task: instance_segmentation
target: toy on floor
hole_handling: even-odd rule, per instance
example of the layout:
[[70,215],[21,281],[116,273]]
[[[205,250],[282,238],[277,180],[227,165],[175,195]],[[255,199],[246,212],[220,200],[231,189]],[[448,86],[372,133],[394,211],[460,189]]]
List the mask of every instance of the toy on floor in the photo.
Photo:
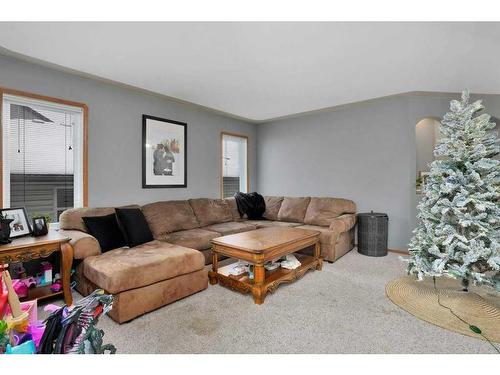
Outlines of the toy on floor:
[[42,279],[40,285],[44,286],[52,284],[52,270],[53,268],[51,264],[47,261],[46,261],[41,262]]
[[35,354],[36,352],[35,344],[33,340],[29,340],[21,344],[14,346],[9,345],[8,343],[5,354]]
[[104,332],[95,327],[99,318],[103,313],[107,313],[112,307],[113,296],[104,294],[104,290],[96,290],[90,295],[75,303],[71,311],[66,307],[59,308],[50,315],[46,320],[46,328],[42,337],[38,351],[39,353],[46,354],[52,353],[59,354],[71,353],[76,354],[103,354],[107,351],[114,355],[116,348],[110,344],[103,345],[103,340]]
[[29,293],[29,289],[37,286],[37,283],[34,277],[25,277],[25,278],[17,279],[12,279],[12,282],[14,290],[18,296],[18,297],[22,298],[26,298],[27,297]]
[[10,309],[10,314],[6,314],[5,320],[10,327],[22,327],[28,322],[29,318],[29,314],[27,311],[23,311],[18,297],[13,287],[12,282],[9,271],[5,270],[2,273],[3,281],[7,290],[8,296],[8,302]]
[[[61,277],[59,273],[56,273],[54,277],[52,285],[49,289],[53,292],[59,292],[63,289],[62,286],[62,282]],[[76,286],[76,281],[71,281],[70,286],[73,290]],[[76,270],[72,270],[71,273],[72,276]]]
[[[0,327],[0,353],[13,354],[32,354],[36,352],[36,346],[39,342],[43,333],[45,326],[37,320],[37,300],[29,301],[21,303],[16,292],[8,271],[5,270],[1,272],[0,286],[1,286],[0,294],[5,301],[5,294],[7,303],[0,307],[1,316]],[[4,292],[5,287],[6,293]]]

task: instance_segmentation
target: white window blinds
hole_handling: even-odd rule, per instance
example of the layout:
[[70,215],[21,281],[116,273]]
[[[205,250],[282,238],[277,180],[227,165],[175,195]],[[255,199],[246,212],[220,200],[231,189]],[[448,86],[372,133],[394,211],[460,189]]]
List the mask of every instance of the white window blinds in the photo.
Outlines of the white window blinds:
[[47,215],[52,222],[57,222],[60,214],[64,209],[81,206],[83,202],[82,175],[82,138],[82,112],[80,108],[72,107],[20,97],[5,95],[3,101],[2,129],[3,135],[3,207],[26,207],[30,216]]

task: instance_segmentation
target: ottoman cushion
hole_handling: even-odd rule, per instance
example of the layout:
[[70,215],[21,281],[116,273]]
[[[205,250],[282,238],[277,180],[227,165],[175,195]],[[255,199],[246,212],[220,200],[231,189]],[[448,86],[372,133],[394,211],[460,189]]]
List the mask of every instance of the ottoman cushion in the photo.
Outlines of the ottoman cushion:
[[88,257],[83,262],[83,273],[90,281],[112,294],[149,285],[154,283],[199,270],[204,267],[205,260],[203,254],[196,250],[155,240],[130,249],[122,248],[109,251],[101,255]]

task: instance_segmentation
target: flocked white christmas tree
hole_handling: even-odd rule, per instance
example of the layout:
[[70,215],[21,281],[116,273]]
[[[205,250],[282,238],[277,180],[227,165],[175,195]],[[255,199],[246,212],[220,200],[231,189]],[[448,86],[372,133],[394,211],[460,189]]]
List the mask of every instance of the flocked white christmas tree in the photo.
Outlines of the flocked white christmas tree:
[[407,272],[418,275],[421,280],[424,276],[446,276],[460,279],[466,287],[470,280],[477,284],[490,285],[500,292],[500,208],[499,204],[500,190],[500,161],[493,158],[500,150],[498,143],[498,134],[492,130],[495,126],[487,114],[476,115],[484,108],[479,100],[469,104],[469,92],[463,91],[461,101],[452,100],[449,111],[441,121],[440,130],[442,137],[438,142],[434,151],[435,156],[441,158],[432,162],[429,176],[426,182],[423,197],[418,207],[420,221],[409,244],[410,257]]

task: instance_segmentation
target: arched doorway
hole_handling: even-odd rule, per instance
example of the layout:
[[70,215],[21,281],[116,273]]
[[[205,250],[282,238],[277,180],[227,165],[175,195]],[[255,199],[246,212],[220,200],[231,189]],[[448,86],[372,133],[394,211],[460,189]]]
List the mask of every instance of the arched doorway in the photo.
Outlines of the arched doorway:
[[436,158],[434,155],[434,151],[436,144],[440,137],[439,128],[440,123],[439,119],[431,117],[421,119],[416,125],[415,130],[416,158],[415,175],[417,200],[417,204],[420,200],[420,196],[425,185],[425,180],[430,170],[430,165]]

